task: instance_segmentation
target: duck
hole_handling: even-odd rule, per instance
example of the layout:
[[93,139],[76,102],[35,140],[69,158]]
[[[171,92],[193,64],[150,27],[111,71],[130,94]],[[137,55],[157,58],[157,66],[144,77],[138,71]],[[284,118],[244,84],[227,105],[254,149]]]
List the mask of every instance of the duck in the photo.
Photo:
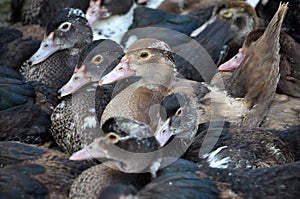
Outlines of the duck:
[[[115,118],[111,118],[105,122],[102,128],[104,136],[94,140],[94,142],[87,147],[73,154],[70,159],[75,161],[82,160],[99,158],[103,163],[100,165],[95,166],[83,172],[73,183],[69,196],[73,198],[82,197],[86,197],[95,198],[102,189],[113,184],[118,183],[130,184],[139,189],[141,188],[151,180],[151,175],[155,176],[158,169],[175,161],[178,158],[168,158],[167,160],[161,161],[161,152],[155,150],[158,150],[160,146],[153,135],[149,126],[140,122],[125,118],[117,117]],[[171,175],[166,179],[172,179]],[[119,149],[114,146],[120,147]]]
[[[69,160],[67,155],[54,149],[50,149],[45,147],[40,147],[18,142],[6,141],[1,141],[0,146],[1,150],[0,155],[1,172],[0,197],[17,198],[21,197],[48,198],[67,198],[72,183],[77,176],[83,171],[96,164],[92,162],[83,161],[81,162],[74,162]],[[58,183],[62,186],[57,186]]]
[[119,44],[123,35],[128,29],[132,22],[133,18],[133,11],[136,6],[135,2],[132,0],[126,0],[121,2],[117,0],[106,1],[98,0],[95,1],[91,0],[89,7],[86,12],[87,18],[92,28],[93,32],[93,40],[104,39],[110,39],[115,41]]
[[[299,124],[299,114],[296,110],[299,106],[299,99],[294,97],[282,94],[276,94],[277,86],[280,79],[280,56],[279,41],[280,34],[280,30],[278,27],[277,32],[276,40],[271,41],[276,41],[276,45],[273,46],[272,54],[270,53],[268,54],[273,56],[273,61],[268,64],[274,63],[274,70],[268,70],[268,74],[270,80],[265,82],[271,83],[269,88],[264,91],[264,95],[260,95],[262,100],[263,104],[254,106],[257,111],[252,111],[252,115],[257,115],[261,114],[260,120],[254,121],[253,118],[249,120],[260,125],[262,127],[268,129],[279,130],[283,130],[295,125]],[[248,48],[246,53],[251,57],[243,55],[243,49],[241,49],[239,54],[230,61],[228,63],[224,63],[224,67],[226,68],[236,61],[236,62],[240,62],[240,60],[243,60],[238,69],[234,71],[234,74],[227,76],[228,80],[225,80],[225,88],[229,89],[229,93],[240,95],[244,92],[242,87],[243,83],[241,82],[237,83],[242,77],[244,82],[246,79],[240,74],[247,72],[246,68],[251,68],[251,63],[253,60],[253,48],[257,53],[257,49],[263,49],[264,44],[263,40],[270,37],[266,37],[268,28],[267,28],[262,36]],[[256,59],[257,64],[255,66],[256,71],[258,63],[264,63],[261,74],[267,73],[264,71],[268,62],[264,59]],[[271,71],[275,72],[274,76],[269,75]],[[259,87],[255,85],[255,92],[257,92]],[[266,81],[255,81],[259,84]],[[292,66],[283,66],[288,68],[293,67]],[[246,67],[244,69],[240,68],[240,66]],[[246,76],[249,78],[252,76],[248,75]],[[278,111],[284,109],[284,112]],[[268,27],[272,24],[271,21]],[[240,77],[236,79],[237,75]],[[235,89],[238,87],[242,89]],[[280,13],[279,10],[276,14]],[[273,19],[276,18],[275,14]],[[216,82],[214,79],[212,82]],[[238,85],[237,87],[232,85]],[[265,109],[268,113],[264,111]],[[266,116],[265,120],[263,118]],[[284,64],[287,62],[283,62]],[[220,75],[222,76],[222,72]]]
[[[286,163],[294,162],[295,158],[295,146],[289,142],[282,141],[280,137],[276,136],[273,132],[261,129],[243,131],[226,121],[211,121],[206,123],[198,124],[198,128],[194,129],[190,121],[194,119],[188,114],[184,114],[184,105],[181,101],[188,101],[181,95],[177,92],[176,95],[170,95],[165,98],[161,105],[166,114],[166,118],[156,132],[156,139],[165,147],[169,147],[171,151],[178,151],[181,149],[181,154],[175,154],[179,157],[183,157],[188,160],[215,168],[246,169],[253,169],[269,167]],[[294,138],[292,132],[284,136]],[[192,131],[196,132],[194,138]]]
[[[280,69],[280,78],[277,87],[276,93],[288,95],[294,97],[300,97],[299,85],[300,85],[299,79],[300,77],[298,71],[300,67],[300,60],[299,56],[296,52],[300,49],[300,45],[291,37],[285,32],[281,32],[279,40],[280,45],[280,49],[279,53],[280,55],[280,61],[279,65]],[[257,41],[265,31],[264,29],[256,29],[249,34],[246,39],[243,46],[235,56],[227,62],[223,64],[219,67],[219,71],[229,71],[235,69],[240,65],[244,58],[245,51],[251,46],[253,42]]]
[[[84,171],[76,178],[72,184],[69,194],[69,198],[98,198],[99,193],[104,189],[109,186],[120,183],[128,185],[132,185],[133,187],[142,188],[146,183],[150,181],[152,175],[146,174],[141,175],[140,173],[125,173],[107,166],[103,164],[99,164],[92,167]],[[107,197],[110,198],[112,197]]]
[[9,140],[20,141],[32,144],[41,144],[48,143],[53,141],[51,134],[49,134],[47,130],[50,126],[51,122],[43,108],[39,103],[39,101],[44,99],[39,98],[36,93],[33,85],[25,81],[24,77],[14,70],[8,67],[0,66],[0,74],[1,78],[0,83],[1,96],[0,105],[0,125],[1,123],[0,131],[1,129],[0,140],[3,141],[11,141]]
[[[158,142],[151,129],[148,124],[135,120],[122,117],[114,117],[107,119],[101,127],[103,133],[90,144],[84,148],[74,153],[70,156],[70,160],[78,161],[92,159],[97,159],[107,166],[126,173],[130,173],[149,172],[156,169],[155,163],[158,162],[161,155],[160,151],[156,151],[160,148],[160,143]],[[135,156],[131,156],[133,152]]]
[[[279,39],[282,22],[287,9],[287,4],[281,4],[272,20],[259,40],[252,44],[248,51],[246,53],[244,60],[238,69],[233,72],[232,76],[220,84],[226,85],[225,86],[226,93],[234,99],[242,98],[242,101],[234,100],[240,104],[239,106],[240,114],[244,116],[241,126],[246,129],[254,128],[260,126],[263,121],[268,121],[268,117],[272,117],[272,114],[267,114],[273,101],[280,74],[279,73]],[[216,80],[212,80],[210,85],[217,85],[219,88],[223,86],[218,84]],[[265,71],[268,67],[268,73],[259,73],[264,75],[258,75],[257,71]],[[269,56],[260,57],[261,54],[268,54]],[[266,46],[270,49],[272,49],[272,53],[268,50],[266,50]],[[220,75],[216,75],[214,79],[220,78]],[[282,127],[287,124],[281,123]],[[272,40],[272,43],[267,41]],[[270,128],[266,125],[265,125],[266,128]]]
[[216,183],[209,178],[201,177],[194,173],[199,170],[198,166],[192,163],[182,159],[177,159],[176,161],[169,165],[165,167],[158,170],[158,176],[150,181],[143,187],[139,189],[132,185],[123,183],[119,183],[109,186],[105,188],[99,193],[98,198],[146,198],[150,199],[159,198],[167,198],[169,197],[181,199],[186,198],[218,198],[219,191],[216,185]]
[[71,0],[60,2],[46,2],[39,0],[30,1],[26,0],[21,0],[23,1],[12,1],[10,2],[11,10],[10,23],[16,23],[20,22],[24,25],[32,25],[37,24],[41,26],[42,27],[46,27],[48,23],[49,19],[50,19],[54,16],[56,11],[69,7],[70,8],[75,8],[80,9],[84,11],[88,8],[89,2],[88,0],[81,1],[79,0]]
[[[203,177],[209,177],[216,182],[219,191],[219,197],[222,198],[243,197],[246,198],[263,198],[267,197],[274,198],[293,198],[299,194],[299,190],[297,189],[299,178],[299,161],[297,162],[289,163],[268,168],[256,169],[247,171],[239,170],[223,169],[219,169],[207,167],[200,167],[200,171],[196,173]],[[273,183],[269,184],[271,180]]]
[[[36,81],[45,84],[49,89],[53,89],[55,93],[57,92],[60,87],[66,83],[72,75],[81,49],[87,44],[92,41],[92,33],[91,28],[87,25],[87,21],[83,12],[79,9],[67,8],[57,11],[57,12],[48,25],[46,31],[47,38],[41,43],[40,47],[34,55],[21,67],[20,71],[27,81]],[[50,80],[49,82],[48,77],[52,74],[56,81]]]
[[[107,85],[99,88],[96,80],[116,66],[123,54],[123,49],[116,43],[110,40],[95,40],[84,48],[81,52],[77,66],[73,75],[67,83],[58,91],[60,97],[63,97],[72,94],[72,97],[66,97],[56,106],[51,116],[51,133],[59,147],[64,152],[71,154],[83,148],[92,142],[96,137],[100,136],[99,120],[96,118],[101,118],[102,113],[106,105],[110,101],[114,89],[114,85]],[[98,103],[96,104],[96,98]]]
[[[142,39],[135,42],[129,49],[118,65],[109,73],[101,78],[99,82],[99,85],[109,84],[125,78],[133,76],[140,77],[138,81],[124,89],[119,94],[114,97],[106,107],[101,118],[101,125],[109,118],[117,116],[137,120],[149,125],[154,132],[156,125],[155,112],[157,112],[155,105],[160,103],[163,98],[169,91],[175,79],[174,62],[170,48],[166,43],[159,40],[148,38],[150,39]],[[152,71],[158,71],[159,70],[161,75],[153,76]],[[122,106],[118,105],[122,102]]]
[[153,9],[143,6],[137,6],[133,0],[126,0],[124,5],[120,7],[120,3],[116,0],[108,2],[103,2],[99,0],[91,3],[90,7],[87,12],[87,15],[90,20],[90,23],[93,29],[94,36],[94,40],[101,39],[111,39],[115,41],[120,44],[125,43],[123,38],[128,30],[139,28],[148,27],[160,27],[172,29],[181,32],[185,34],[189,34],[193,30],[202,24],[210,17],[211,13],[209,10],[204,12],[200,12],[195,15],[186,15],[186,16],[167,13],[161,10]]
[[[208,198],[259,198],[263,197],[282,198],[282,197],[293,198],[299,194],[298,188],[299,174],[299,162],[285,164],[268,168],[258,169],[246,171],[240,170],[224,169],[212,168],[193,163],[184,159],[177,159],[175,162],[157,171],[157,177],[149,182],[142,189],[137,189],[134,185],[125,183],[119,183],[111,185],[95,193],[98,198],[166,198],[171,196],[173,198],[199,198],[203,197]],[[270,184],[270,181],[274,181],[275,182]]]
[[218,65],[227,59],[228,56],[231,57],[236,54],[239,48],[242,46],[245,39],[248,34],[257,27],[258,23],[258,18],[256,14],[255,9],[245,1],[220,1],[215,4],[212,16],[208,21],[192,32],[190,36],[193,38],[206,49],[216,64]]
[[139,28],[148,27],[153,27],[169,29],[188,35],[194,30],[203,24],[208,20],[212,13],[212,9],[204,9],[198,12],[190,13],[191,14],[182,15],[170,13],[165,12],[161,10],[148,8],[143,6],[139,6],[134,9],[134,16],[133,21],[128,30]]
[[87,197],[92,198],[96,198],[99,192],[106,187],[118,183],[131,184],[138,188],[142,188],[151,178],[151,172],[155,173],[157,169],[155,163],[160,161],[160,153],[156,151],[160,146],[148,125],[141,122],[121,117],[117,117],[108,119],[102,126],[102,134],[89,145],[83,149],[74,153],[70,156],[70,160],[79,161],[90,159],[97,159],[103,163],[90,168],[85,171],[73,182],[69,196],[72,198]]
[[[54,108],[58,103],[57,92],[60,87],[68,81],[74,70],[74,66],[72,62],[76,63],[78,55],[71,56],[74,51],[67,49],[56,52],[48,58],[43,57],[44,61],[38,64],[34,63],[37,60],[36,57],[41,58],[40,53],[44,56],[43,50],[39,50],[30,58],[35,65],[31,66],[25,62],[20,69],[22,76],[16,74],[12,71],[3,72],[3,75],[6,79],[6,83],[3,88],[4,93],[8,93],[4,97],[5,101],[11,101],[15,104],[4,108],[1,115],[2,129],[3,135],[2,140],[15,140],[30,143],[42,144],[46,142],[53,142],[53,137],[49,131],[51,124],[50,117]],[[85,18],[82,19],[83,13],[79,10],[69,9],[65,9],[58,12],[56,16],[49,25],[48,31],[54,31],[53,27],[57,28],[63,24],[59,29],[63,28],[73,30],[71,22],[75,23],[75,27],[82,27],[79,24],[85,25],[87,22]],[[55,31],[56,36],[54,37],[56,42],[65,42],[65,35],[59,36],[61,32],[71,34],[67,37],[66,44],[71,39],[71,45],[75,41],[75,46],[73,50],[77,51],[86,42],[91,40],[91,31],[88,26],[86,30],[90,30],[90,38],[86,37],[86,39],[77,38],[76,32],[59,30]],[[41,43],[42,49],[46,44],[46,49],[53,44],[49,42],[53,39],[54,32],[51,32],[47,41]],[[74,37],[74,33],[76,39],[83,43],[78,46]],[[59,49],[61,45],[56,45]],[[79,35],[85,36],[84,33]],[[64,59],[66,55],[68,58]],[[70,20],[70,22],[64,20]],[[24,89],[24,85],[27,85]],[[69,13],[69,18],[67,17]]]
[[270,131],[276,136],[279,137],[282,141],[290,144],[294,150],[295,152],[295,161],[299,161],[300,156],[299,155],[299,143],[298,145],[299,138],[298,134],[300,126],[298,125],[291,127],[286,130],[279,131],[273,130]]
[[[9,67],[17,71],[19,70],[23,63],[31,57],[38,49],[40,45],[40,41],[36,40],[31,37],[24,37],[23,33],[17,29],[12,27],[6,27],[2,26],[4,27],[0,27],[0,42],[1,46],[0,51],[0,65],[2,66]],[[14,60],[13,62],[10,60]]]

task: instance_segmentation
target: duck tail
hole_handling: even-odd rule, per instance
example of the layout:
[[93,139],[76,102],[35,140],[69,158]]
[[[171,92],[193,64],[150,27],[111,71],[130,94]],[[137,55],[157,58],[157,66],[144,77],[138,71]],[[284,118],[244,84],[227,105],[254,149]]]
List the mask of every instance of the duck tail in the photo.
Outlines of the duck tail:
[[264,34],[274,39],[273,41],[274,41],[278,40],[279,42],[279,37],[281,29],[282,24],[286,13],[288,9],[288,3],[283,3],[281,2],[278,9],[274,15],[272,19],[265,30]]

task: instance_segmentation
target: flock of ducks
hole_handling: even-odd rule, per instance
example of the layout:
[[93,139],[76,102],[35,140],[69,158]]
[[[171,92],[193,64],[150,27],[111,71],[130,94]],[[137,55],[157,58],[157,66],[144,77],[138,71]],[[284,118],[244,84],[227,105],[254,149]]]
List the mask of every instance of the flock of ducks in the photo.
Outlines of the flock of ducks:
[[296,8],[300,6],[299,1],[284,3],[278,1],[176,0],[108,0],[30,1],[11,1],[10,25],[0,27],[0,137],[0,198],[205,198],[298,198],[300,181],[299,145],[300,119],[300,49],[299,14]]

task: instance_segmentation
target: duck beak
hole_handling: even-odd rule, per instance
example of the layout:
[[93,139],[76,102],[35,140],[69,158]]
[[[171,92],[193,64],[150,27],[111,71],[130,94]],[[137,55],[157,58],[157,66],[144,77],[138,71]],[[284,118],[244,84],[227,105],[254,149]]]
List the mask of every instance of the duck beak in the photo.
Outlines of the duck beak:
[[75,69],[74,73],[70,79],[58,92],[59,98],[69,95],[74,93],[82,87],[90,82],[91,82],[91,76],[87,76],[84,71],[85,71],[85,65],[82,65],[79,69]]
[[218,69],[220,71],[227,71],[232,70],[238,68],[244,59],[245,55],[244,50],[244,48],[240,48],[238,53],[232,58],[226,62],[220,65]]
[[136,72],[132,69],[130,67],[129,61],[130,62],[129,58],[123,58],[119,64],[109,73],[100,79],[102,80],[99,81],[99,85],[107,84],[112,83],[125,78],[136,75]]
[[34,65],[42,62],[45,60],[51,55],[57,51],[62,49],[62,47],[61,45],[57,45],[54,41],[54,32],[51,32],[45,41],[44,41],[40,44],[40,48],[37,51],[29,60],[33,66]]
[[101,8],[101,0],[96,0],[98,1],[90,1],[90,4],[88,10],[87,8],[86,17],[87,19],[89,24],[91,25],[95,23],[97,20],[109,17],[110,15],[111,17],[111,13],[109,13],[107,9],[104,7],[102,6]]
[[69,159],[71,160],[78,161],[91,159],[100,158],[106,158],[106,154],[105,150],[102,149],[101,144],[103,142],[105,142],[104,138],[97,138],[90,144],[86,147],[72,154]]
[[170,118],[169,118],[164,122],[162,122],[160,118],[158,124],[159,124],[155,133],[154,134],[157,140],[160,144],[161,147],[165,145],[173,134],[173,133],[170,128]]

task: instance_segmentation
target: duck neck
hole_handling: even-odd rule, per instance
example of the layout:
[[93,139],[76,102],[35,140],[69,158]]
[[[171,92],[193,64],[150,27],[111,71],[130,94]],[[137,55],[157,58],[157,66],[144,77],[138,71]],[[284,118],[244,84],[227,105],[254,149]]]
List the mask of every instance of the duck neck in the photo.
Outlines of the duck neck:
[[150,90],[156,91],[169,90],[170,88],[173,84],[175,80],[175,74],[173,70],[173,69],[170,68],[168,69],[157,71],[153,77],[153,73],[148,73],[143,75],[143,76],[139,82],[140,85],[142,85]]

